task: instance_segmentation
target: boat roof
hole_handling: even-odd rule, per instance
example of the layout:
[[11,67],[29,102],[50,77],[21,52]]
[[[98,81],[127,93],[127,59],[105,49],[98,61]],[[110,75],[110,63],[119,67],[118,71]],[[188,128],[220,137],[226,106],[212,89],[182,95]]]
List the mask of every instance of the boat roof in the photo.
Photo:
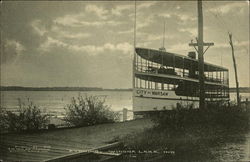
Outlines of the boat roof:
[[[135,50],[138,55],[147,60],[157,63],[162,64],[166,66],[174,66],[178,68],[183,68],[188,69],[190,65],[194,66],[194,68],[198,70],[198,60],[196,59],[191,58],[187,56],[179,55],[181,54],[171,53],[166,51],[162,51],[153,49],[136,47]],[[224,67],[204,62],[204,71],[208,71],[212,72],[213,71],[228,71],[228,69]],[[183,66],[183,62],[184,60],[184,64]],[[163,62],[162,60],[163,57]],[[174,60],[173,58],[174,56]]]

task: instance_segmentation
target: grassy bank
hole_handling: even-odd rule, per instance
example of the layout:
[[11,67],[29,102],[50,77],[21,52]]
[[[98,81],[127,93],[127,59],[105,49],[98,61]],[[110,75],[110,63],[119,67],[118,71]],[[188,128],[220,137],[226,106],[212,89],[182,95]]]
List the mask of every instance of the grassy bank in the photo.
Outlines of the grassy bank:
[[[220,107],[212,106],[205,110],[193,109],[179,108],[172,111],[159,113],[151,117],[151,119],[154,123],[154,127],[144,130],[144,132],[127,136],[121,140],[124,145],[119,149],[128,150],[134,150],[136,153],[136,160],[144,160],[150,158],[154,155],[151,153],[140,154],[140,152],[147,151],[145,152],[156,151],[159,153],[161,160],[182,161],[214,161],[218,160],[218,156],[215,152],[216,148],[220,147],[229,143],[239,143],[245,140],[244,136],[250,129],[250,112],[233,106],[229,107]],[[233,157],[234,161],[241,157]]]

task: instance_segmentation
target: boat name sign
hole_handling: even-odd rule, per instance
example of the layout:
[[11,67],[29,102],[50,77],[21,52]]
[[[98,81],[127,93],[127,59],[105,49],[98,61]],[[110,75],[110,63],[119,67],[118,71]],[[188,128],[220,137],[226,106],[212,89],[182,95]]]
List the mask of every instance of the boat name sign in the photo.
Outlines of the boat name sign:
[[136,90],[136,94],[139,95],[151,95],[164,96],[168,96],[168,92],[159,91],[155,91],[143,90]]

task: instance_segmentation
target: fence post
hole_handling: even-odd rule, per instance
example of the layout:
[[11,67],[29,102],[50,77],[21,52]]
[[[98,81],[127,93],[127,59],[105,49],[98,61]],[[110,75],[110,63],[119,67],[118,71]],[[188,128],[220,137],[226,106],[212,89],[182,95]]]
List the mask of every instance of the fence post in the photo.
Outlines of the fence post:
[[249,112],[250,112],[250,108],[248,98],[246,98],[245,107],[246,107],[246,111]]
[[126,121],[127,119],[127,113],[128,109],[127,108],[123,108],[123,121]]

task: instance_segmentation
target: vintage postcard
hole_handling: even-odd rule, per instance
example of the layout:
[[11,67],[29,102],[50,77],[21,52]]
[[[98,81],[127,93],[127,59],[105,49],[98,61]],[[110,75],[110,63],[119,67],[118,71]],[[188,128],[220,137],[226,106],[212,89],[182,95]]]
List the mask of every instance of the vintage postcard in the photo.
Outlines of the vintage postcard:
[[0,101],[0,162],[22,161],[73,162],[99,162],[174,161],[250,161],[250,95],[249,14],[249,0],[231,1],[202,0],[122,1],[117,0],[89,1],[9,1],[1,0],[0,4],[1,10]]

